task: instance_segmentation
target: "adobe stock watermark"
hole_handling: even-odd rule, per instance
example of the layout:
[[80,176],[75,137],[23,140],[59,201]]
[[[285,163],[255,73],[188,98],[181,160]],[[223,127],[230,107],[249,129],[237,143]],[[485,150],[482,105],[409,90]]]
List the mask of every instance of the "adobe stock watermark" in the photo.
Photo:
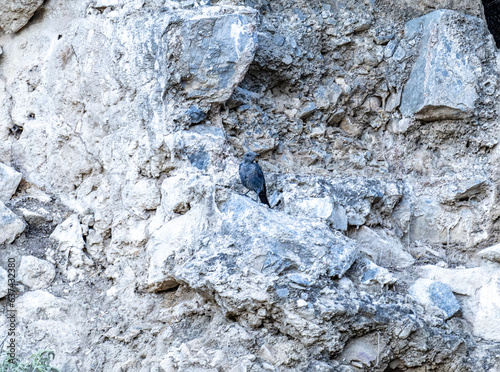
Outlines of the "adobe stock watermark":
[[[6,338],[3,342],[7,342],[7,352],[8,358],[12,363],[16,358],[16,329],[17,311],[15,308],[15,303],[17,291],[16,286],[16,263],[15,258],[8,258],[8,266],[7,270],[8,274],[8,287],[7,302],[5,306],[5,313],[7,317],[8,321],[8,330]],[[3,344],[0,348],[3,348]]]

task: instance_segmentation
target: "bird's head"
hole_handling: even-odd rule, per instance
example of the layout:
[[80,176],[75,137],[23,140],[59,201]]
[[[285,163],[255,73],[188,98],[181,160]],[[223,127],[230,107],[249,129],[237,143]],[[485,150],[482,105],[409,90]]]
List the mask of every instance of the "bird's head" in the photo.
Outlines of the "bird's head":
[[244,161],[247,162],[254,162],[259,155],[260,154],[258,154],[254,152],[246,152],[244,156]]

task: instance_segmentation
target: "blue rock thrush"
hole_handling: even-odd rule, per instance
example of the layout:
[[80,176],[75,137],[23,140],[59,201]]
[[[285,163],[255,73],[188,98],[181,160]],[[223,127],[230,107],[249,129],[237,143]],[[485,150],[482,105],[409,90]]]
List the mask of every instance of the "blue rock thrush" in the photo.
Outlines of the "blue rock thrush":
[[246,192],[253,191],[257,192],[258,198],[255,200],[258,202],[259,198],[262,203],[266,204],[271,207],[267,198],[264,174],[259,164],[257,163],[256,158],[258,154],[253,152],[249,152],[244,155],[243,161],[239,167],[239,173],[241,181],[244,186],[250,190]]

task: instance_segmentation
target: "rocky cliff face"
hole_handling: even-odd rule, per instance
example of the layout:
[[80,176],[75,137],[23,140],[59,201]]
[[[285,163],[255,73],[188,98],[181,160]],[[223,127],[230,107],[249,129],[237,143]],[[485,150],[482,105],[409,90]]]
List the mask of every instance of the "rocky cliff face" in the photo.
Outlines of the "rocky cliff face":
[[[67,371],[500,371],[500,265],[498,103],[500,97],[498,56],[480,1],[307,1],[223,0],[219,1],[101,0],[70,2],[48,0],[4,4],[0,14],[0,299],[7,305],[9,257],[16,259],[18,356],[44,348],[56,351],[55,364]],[[245,196],[236,170],[244,152],[259,151],[272,210]],[[11,326],[5,314],[0,313],[0,337]]]

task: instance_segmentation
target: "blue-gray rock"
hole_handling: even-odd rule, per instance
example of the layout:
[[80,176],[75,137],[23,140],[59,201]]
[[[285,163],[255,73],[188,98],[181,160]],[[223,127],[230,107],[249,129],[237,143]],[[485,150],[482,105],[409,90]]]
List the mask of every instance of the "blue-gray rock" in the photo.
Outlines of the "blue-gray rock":
[[478,80],[478,63],[472,61],[482,61],[478,54],[478,46],[484,45],[484,48],[490,48],[494,53],[494,46],[488,37],[488,31],[484,23],[481,19],[448,10],[438,10],[406,23],[405,38],[419,42],[419,55],[411,72],[410,77],[403,90],[401,109],[404,116],[414,116],[419,120],[428,121],[465,118],[471,114],[475,107],[479,89]]
[[430,285],[428,290],[429,294],[430,300],[445,313],[446,319],[451,317],[461,310],[460,306],[455,296],[451,290],[449,286],[441,282],[435,282]]
[[313,102],[309,102],[299,113],[299,118],[303,120],[306,119],[313,114],[316,110],[316,104]]
[[[231,95],[234,89],[244,77],[248,68],[254,57],[257,44],[256,19],[257,11],[247,7],[204,7],[200,16],[182,19],[182,25],[178,30],[178,41],[182,47],[178,67],[183,83],[183,88],[189,99],[201,98],[210,103],[218,103],[226,101]],[[237,13],[233,11],[237,8]]]
[[451,289],[448,285],[442,282],[426,279],[418,279],[409,290],[410,295],[416,300],[424,306],[427,310],[439,313],[446,319],[448,319],[460,311],[461,307]]
[[206,118],[206,113],[193,104],[188,110],[187,113],[190,119],[192,124],[196,124],[201,122],[202,121]]
[[204,151],[198,151],[198,152],[188,155],[188,158],[191,164],[192,165],[197,168],[201,170],[206,170],[210,162],[210,156],[208,152]]
[[356,250],[353,243],[342,235],[332,233],[326,224],[312,221],[306,225],[282,212],[266,209],[246,197],[233,195],[221,208],[221,220],[218,230],[212,233],[208,245],[199,247],[187,261],[176,266],[174,276],[179,283],[185,283],[201,292],[214,297],[222,307],[231,312],[238,312],[263,303],[271,304],[274,285],[278,279],[287,281],[291,287],[297,283],[302,287],[313,286],[321,276],[340,277],[350,268],[356,257]]
[[[217,301],[227,311],[238,312],[267,303],[270,307],[275,301],[275,287],[287,289],[297,286],[307,288],[315,286],[322,277],[341,278],[351,266],[356,258],[356,248],[354,242],[343,235],[332,231],[325,222],[298,219],[283,212],[264,208],[246,196],[233,195],[217,209],[214,203],[214,187],[206,176],[200,177],[178,175],[166,180],[162,189],[169,190],[162,199],[161,211],[167,212],[166,222],[151,237],[147,249],[152,258],[145,288],[150,291],[164,290],[183,283]],[[189,202],[190,208],[180,216],[168,212],[180,204]],[[285,296],[285,291],[279,294]]]

